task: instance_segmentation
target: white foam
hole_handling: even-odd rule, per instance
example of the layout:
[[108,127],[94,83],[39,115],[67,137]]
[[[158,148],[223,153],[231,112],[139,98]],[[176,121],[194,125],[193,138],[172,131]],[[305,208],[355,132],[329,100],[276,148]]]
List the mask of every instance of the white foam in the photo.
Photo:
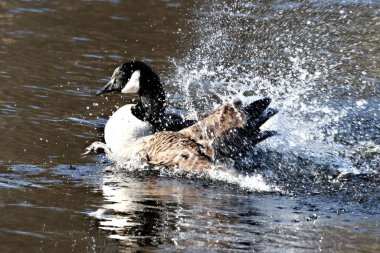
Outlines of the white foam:
[[226,171],[215,169],[208,171],[205,173],[213,180],[220,181],[239,186],[240,188],[248,191],[259,192],[271,192],[280,191],[279,188],[266,182],[262,176],[263,175],[249,175],[231,174],[231,171]]

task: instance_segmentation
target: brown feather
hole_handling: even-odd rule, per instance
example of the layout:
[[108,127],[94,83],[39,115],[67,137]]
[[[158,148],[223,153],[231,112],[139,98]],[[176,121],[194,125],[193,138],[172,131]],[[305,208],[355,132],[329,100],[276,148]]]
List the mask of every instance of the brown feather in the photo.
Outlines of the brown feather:
[[150,164],[171,167],[177,167],[185,171],[195,172],[193,171],[202,172],[211,169],[215,167],[213,159],[214,152],[212,148],[212,144],[215,139],[231,128],[243,127],[247,122],[246,116],[238,109],[229,104],[220,106],[217,110],[207,117],[195,124],[178,132],[165,131],[156,133],[146,137],[140,138],[131,148],[137,153],[135,153],[140,159]]
[[210,157],[203,153],[201,146],[184,135],[178,132],[163,131],[150,136],[139,139],[134,146],[139,147],[138,157],[146,157],[149,164],[171,167],[177,167],[186,171],[192,171],[203,172],[208,169],[211,169],[214,165]]
[[219,137],[228,130],[232,128],[240,128],[244,127],[247,123],[247,118],[243,112],[240,109],[228,104],[217,107],[215,112],[193,125],[180,131],[183,134],[203,147],[205,153],[209,156],[213,158],[214,156],[214,151],[212,145],[215,139]]

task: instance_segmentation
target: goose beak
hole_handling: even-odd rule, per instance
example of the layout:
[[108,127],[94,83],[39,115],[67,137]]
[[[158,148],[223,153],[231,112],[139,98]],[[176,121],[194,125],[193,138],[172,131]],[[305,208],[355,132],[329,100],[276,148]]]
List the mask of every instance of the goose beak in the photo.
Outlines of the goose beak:
[[115,79],[111,79],[104,87],[99,90],[98,90],[96,94],[99,95],[116,91],[120,91],[120,87],[121,88],[118,82],[115,81]]

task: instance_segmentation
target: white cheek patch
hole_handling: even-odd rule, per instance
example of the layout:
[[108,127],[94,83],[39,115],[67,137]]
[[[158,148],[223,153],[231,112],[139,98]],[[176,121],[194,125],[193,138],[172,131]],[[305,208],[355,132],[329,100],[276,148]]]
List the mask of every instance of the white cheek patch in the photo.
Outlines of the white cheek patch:
[[129,94],[134,94],[138,93],[138,92],[140,88],[140,80],[139,82],[140,76],[140,72],[141,71],[137,70],[133,72],[130,79],[123,89],[121,91],[122,93]]

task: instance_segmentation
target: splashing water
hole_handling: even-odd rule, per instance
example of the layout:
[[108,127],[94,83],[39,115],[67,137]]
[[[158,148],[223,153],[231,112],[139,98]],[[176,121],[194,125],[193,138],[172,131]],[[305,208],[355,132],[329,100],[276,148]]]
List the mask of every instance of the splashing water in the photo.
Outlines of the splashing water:
[[[273,98],[272,106],[279,109],[280,113],[268,122],[263,128],[279,131],[279,136],[270,138],[259,146],[260,150],[253,154],[247,161],[241,162],[245,170],[250,169],[257,172],[257,168],[267,168],[261,172],[264,177],[271,178],[282,186],[292,184],[291,190],[298,189],[299,183],[324,181],[322,186],[333,182],[332,178],[349,173],[373,175],[377,177],[380,165],[378,87],[378,73],[374,70],[378,64],[376,56],[376,39],[373,29],[379,26],[375,9],[355,9],[361,6],[354,3],[340,4],[335,2],[319,3],[261,3],[253,4],[249,1],[208,1],[207,5],[200,3],[196,8],[196,18],[190,21],[194,30],[183,34],[186,51],[183,59],[172,59],[176,72],[168,79],[174,86],[171,96],[174,100],[179,92],[185,95],[173,103],[197,114],[212,110],[218,104],[239,99],[246,103],[265,96]],[[366,40],[353,43],[351,38],[366,35]],[[368,23],[358,23],[357,16]],[[356,26],[355,31],[350,27],[354,21]],[[302,13],[302,18],[298,17],[297,13]],[[362,33],[357,27],[363,27]]]

